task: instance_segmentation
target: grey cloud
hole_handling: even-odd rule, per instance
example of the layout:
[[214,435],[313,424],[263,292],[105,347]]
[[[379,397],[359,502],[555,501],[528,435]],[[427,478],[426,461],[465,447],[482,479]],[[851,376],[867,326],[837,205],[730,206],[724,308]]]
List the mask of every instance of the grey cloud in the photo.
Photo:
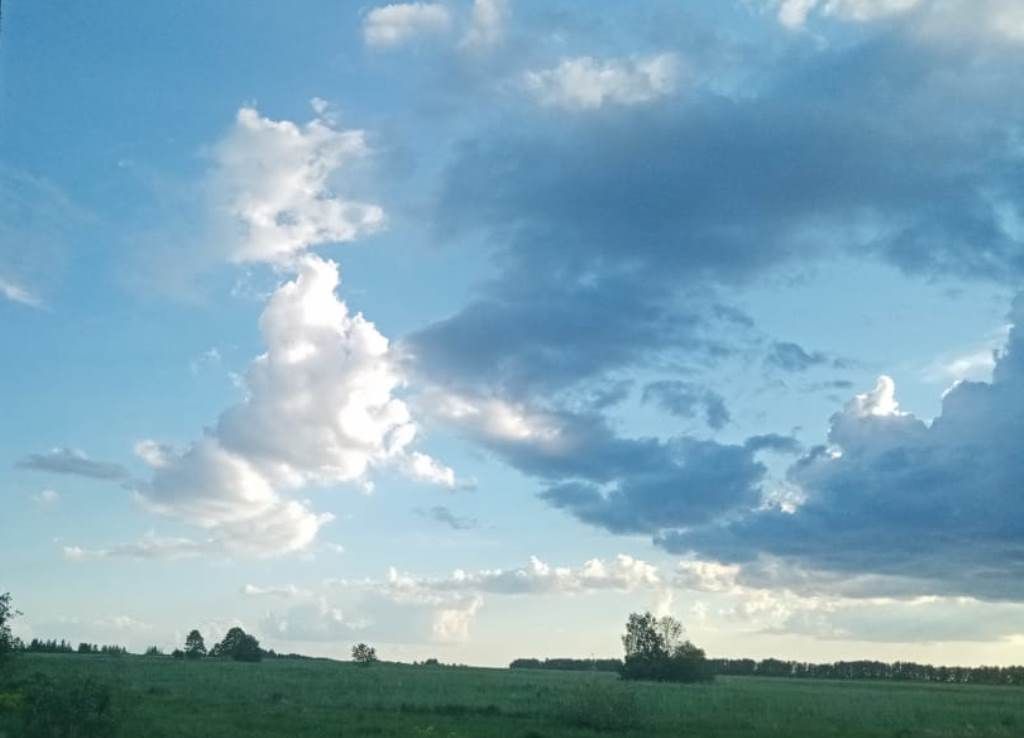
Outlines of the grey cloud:
[[664,410],[674,416],[684,418],[693,418],[701,410],[709,427],[716,430],[723,428],[730,420],[730,414],[723,397],[715,391],[690,383],[677,380],[663,380],[647,384],[643,389],[642,400],[646,402],[655,402]]
[[478,522],[474,518],[458,516],[445,506],[434,506],[428,509],[419,509],[415,512],[421,516],[448,526],[454,530],[468,530],[478,527]]
[[670,551],[695,551],[727,561],[752,562],[764,552],[801,567],[848,574],[865,574],[918,580],[906,590],[972,595],[990,599],[1024,600],[1024,505],[1018,492],[1024,476],[1024,459],[1019,446],[1024,430],[1024,298],[1017,297],[1012,318],[1015,326],[995,369],[992,383],[962,382],[945,394],[940,415],[929,424],[909,414],[879,413],[866,395],[832,417],[827,446],[811,449],[789,469],[789,479],[806,493],[806,502],[791,514],[776,510],[754,512],[725,525],[664,534],[659,542]]
[[80,451],[67,448],[55,448],[49,452],[27,456],[16,463],[18,468],[44,472],[77,476],[103,480],[126,481],[131,477],[125,468],[115,463],[93,460]]

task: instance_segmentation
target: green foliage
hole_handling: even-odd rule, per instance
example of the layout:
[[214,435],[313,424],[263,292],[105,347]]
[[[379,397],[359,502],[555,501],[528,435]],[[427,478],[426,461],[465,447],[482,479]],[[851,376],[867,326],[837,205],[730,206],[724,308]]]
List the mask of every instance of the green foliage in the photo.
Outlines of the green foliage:
[[116,734],[117,726],[111,688],[89,678],[55,680],[37,673],[30,681],[24,693],[24,704],[22,708],[24,735],[28,738],[109,738]]
[[194,629],[187,636],[185,643],[184,655],[188,658],[192,659],[201,658],[207,655],[207,651],[203,637],[198,630]]
[[360,643],[353,646],[351,652],[352,660],[364,666],[368,666],[378,661],[378,657],[374,648],[364,643]]
[[20,614],[13,607],[10,593],[4,593],[0,595],[0,664],[10,655],[10,653],[14,650],[16,643],[10,628],[10,620]]
[[660,681],[691,682],[710,680],[714,677],[707,664],[704,651],[688,641],[680,641],[683,629],[679,622],[668,616],[657,619],[650,611],[642,614],[632,613],[627,621],[626,632],[622,639],[626,654],[620,674],[625,679]]
[[222,641],[214,646],[209,655],[213,657],[223,657],[230,658],[236,661],[257,662],[262,659],[262,652],[257,639],[253,636],[244,632],[240,627],[232,627]]
[[166,655],[162,651],[158,646],[154,645],[147,648],[145,652],[145,656],[150,657],[162,657]]

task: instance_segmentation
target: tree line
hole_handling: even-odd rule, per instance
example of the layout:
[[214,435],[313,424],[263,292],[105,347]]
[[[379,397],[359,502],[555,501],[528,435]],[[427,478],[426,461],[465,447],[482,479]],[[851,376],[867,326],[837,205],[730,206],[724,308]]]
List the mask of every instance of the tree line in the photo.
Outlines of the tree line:
[[529,658],[521,658],[510,662],[509,669],[541,669],[567,671],[587,671],[618,672],[622,669],[623,661],[617,658],[595,659],[551,658],[542,659]]
[[752,676],[809,679],[914,681],[946,683],[1000,685],[1024,685],[1024,666],[984,666],[976,667],[938,666],[899,661],[890,663],[870,660],[842,661],[827,663],[811,663],[771,658],[762,660],[717,658],[708,660],[708,667],[715,674],[735,676]]

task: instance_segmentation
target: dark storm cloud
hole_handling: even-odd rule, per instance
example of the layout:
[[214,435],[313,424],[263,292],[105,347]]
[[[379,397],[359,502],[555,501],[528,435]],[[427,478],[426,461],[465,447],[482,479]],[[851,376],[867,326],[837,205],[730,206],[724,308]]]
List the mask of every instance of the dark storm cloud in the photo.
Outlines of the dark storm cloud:
[[[549,412],[560,444],[482,435],[476,439],[514,467],[547,483],[544,499],[584,521],[613,531],[653,533],[666,548],[750,563],[766,552],[809,568],[929,581],[935,589],[1024,597],[1024,586],[1006,584],[1024,571],[1024,509],[1013,496],[1024,478],[1018,439],[1024,437],[1024,406],[1018,350],[1000,360],[994,385],[962,384],[945,396],[942,415],[930,426],[910,416],[840,413],[833,419],[828,448],[810,450],[789,470],[790,482],[807,494],[795,513],[761,507],[767,470],[753,455],[763,450],[795,452],[794,442],[756,438],[738,446],[681,437],[671,441],[620,437],[597,407],[580,413],[567,410],[566,393],[632,369],[714,362],[739,352],[754,319],[732,306],[734,292],[760,279],[838,255],[880,260],[913,275],[1015,283],[1024,273],[1024,247],[1009,218],[1024,199],[1019,124],[1024,115],[1024,60],[1017,54],[967,45],[937,45],[892,30],[874,38],[813,50],[803,46],[758,71],[756,85],[724,95],[702,82],[658,103],[564,115],[510,109],[505,123],[458,145],[439,199],[439,236],[452,242],[485,244],[494,251],[498,274],[466,309],[409,337],[406,343],[419,371],[438,387],[508,398]],[[845,367],[845,361],[789,343],[772,342],[769,363],[784,371]],[[705,408],[682,390],[690,378],[646,393],[648,399],[685,416]]]
[[[871,414],[855,402],[832,418],[827,447],[814,448],[791,466],[788,477],[806,493],[807,501],[791,514],[776,510],[755,512],[729,524],[661,536],[661,544],[671,551],[695,551],[727,561],[751,561],[764,552],[803,566],[837,572],[872,574],[928,581],[930,590],[966,594],[988,598],[1024,599],[1024,498],[1020,493],[1024,470],[1021,440],[1024,436],[1024,328],[1014,327],[1005,352],[998,359],[992,383],[961,382],[944,396],[941,413],[930,425],[909,414]],[[1012,317],[1018,326],[1024,326],[1024,298],[1018,297]]]

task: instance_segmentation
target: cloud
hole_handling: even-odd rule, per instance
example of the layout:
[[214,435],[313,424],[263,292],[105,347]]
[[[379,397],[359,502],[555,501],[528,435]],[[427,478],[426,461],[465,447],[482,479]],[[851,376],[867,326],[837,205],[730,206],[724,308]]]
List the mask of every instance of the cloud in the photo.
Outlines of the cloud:
[[342,198],[330,184],[338,171],[369,154],[365,133],[359,130],[336,131],[329,118],[319,117],[302,126],[289,121],[275,121],[261,116],[254,108],[240,108],[233,128],[213,149],[213,167],[206,185],[214,228],[213,237],[226,257],[235,262],[263,262],[287,264],[292,257],[314,245],[350,241],[382,228],[384,220],[383,210],[377,205]]
[[0,276],[0,296],[7,300],[30,307],[39,308],[43,306],[41,299],[19,285]]
[[[323,117],[303,126],[264,118],[251,108],[241,108],[234,127],[216,147],[208,190],[215,214],[230,223],[227,255],[233,261],[266,261],[293,275],[272,291],[258,322],[266,351],[252,360],[241,382],[245,398],[222,412],[215,425],[180,451],[150,439],[137,443],[136,452],[152,469],[152,480],[132,483],[138,499],[149,509],[205,529],[208,539],[188,552],[209,551],[265,557],[306,549],[334,515],[314,512],[309,501],[293,496],[302,488],[349,483],[371,488],[370,472],[389,464],[417,479],[453,488],[454,471],[410,447],[418,431],[406,403],[394,396],[405,380],[393,358],[388,341],[362,314],[352,314],[336,293],[340,280],[338,264],[307,252],[311,247],[327,242],[350,240],[376,228],[384,217],[379,206],[343,201],[326,183],[348,159],[366,153],[362,131],[339,132]],[[103,555],[149,554],[148,548],[128,545],[99,552]],[[324,114],[324,101],[315,101],[314,108]]]
[[593,110],[608,105],[621,105],[625,106],[645,104],[675,92],[679,76],[679,61],[675,54],[663,53],[654,56],[600,60],[588,56],[564,59],[554,68],[525,72],[523,79],[524,87],[540,104],[572,110]]
[[723,397],[715,391],[690,383],[677,380],[662,380],[647,384],[643,389],[642,402],[654,402],[671,415],[682,418],[693,418],[701,409],[709,427],[718,431],[730,422],[730,414]]
[[451,25],[450,13],[445,5],[436,3],[412,2],[414,3],[397,3],[375,8],[366,15],[363,25],[364,42],[369,46],[377,48],[393,47],[409,41],[418,36],[442,34],[448,31]]
[[518,595],[573,594],[608,590],[624,592],[662,587],[662,583],[657,567],[647,562],[621,553],[613,560],[591,559],[578,567],[555,567],[533,556],[526,566],[510,569],[455,570],[450,576],[443,578],[418,578],[392,570],[387,581],[387,590],[410,594],[457,592],[464,595],[477,594]]
[[127,470],[118,464],[94,460],[88,457],[84,452],[74,449],[57,447],[46,453],[29,455],[17,462],[15,467],[36,471],[114,481],[127,481],[130,476]]
[[300,597],[307,597],[312,594],[309,590],[302,589],[290,584],[285,586],[277,587],[263,587],[246,583],[240,592],[247,597],[268,597],[286,599]]
[[766,365],[788,372],[803,372],[811,368],[829,363],[829,359],[827,355],[821,352],[809,353],[798,344],[790,342],[775,342],[765,361]]
[[[372,638],[393,642],[426,642],[441,643],[462,642],[470,637],[472,624],[484,605],[486,596],[514,596],[577,595],[595,592],[663,591],[665,586],[656,566],[626,555],[620,555],[612,560],[592,559],[577,567],[554,567],[533,556],[526,566],[510,569],[456,570],[447,577],[418,577],[390,569],[386,578],[379,580],[328,580],[324,582],[326,593],[313,602],[295,606],[283,613],[269,613],[262,626],[268,637],[300,641],[345,641]],[[349,603],[341,607],[331,603],[340,597]]]
[[906,12],[920,5],[923,0],[781,0],[778,4],[778,18],[782,24],[792,28],[802,27],[813,12],[819,12],[825,15],[837,17],[844,20],[862,22],[871,21]]
[[45,179],[0,164],[0,302],[8,301],[31,308],[47,309],[43,295],[51,291],[61,280],[66,270],[69,256],[80,239],[96,238],[92,228],[97,222],[96,216],[73,201],[60,189]]
[[730,522],[687,532],[668,533],[659,540],[669,551],[694,551],[720,560],[753,566],[761,555],[769,555],[787,562],[788,568],[831,573],[835,576],[871,575],[875,588],[894,587],[903,595],[930,594],[1024,601],[1019,553],[1024,549],[1024,531],[1017,522],[1024,516],[1017,490],[1024,475],[1024,462],[1017,444],[1024,418],[1024,297],[1016,298],[1011,316],[1014,327],[996,362],[991,383],[962,381],[944,394],[941,413],[930,424],[899,408],[892,378],[882,376],[873,390],[856,396],[832,418],[826,443],[807,452],[789,469],[788,480],[803,492],[804,500],[792,513],[771,509],[753,511]]
[[469,530],[477,527],[478,523],[475,519],[467,517],[460,517],[455,514],[448,508],[444,506],[434,506],[426,510],[422,509],[417,510],[418,514],[424,517],[446,525],[455,530]]
[[223,548],[216,541],[196,541],[188,538],[160,537],[151,532],[135,543],[121,544],[107,548],[91,549],[78,546],[64,546],[62,550],[65,558],[72,561],[81,561],[99,559],[121,558],[151,560],[174,560],[221,552]]
[[34,502],[41,507],[46,508],[55,506],[59,502],[61,495],[53,489],[45,489],[37,493],[33,493],[31,497]]
[[977,40],[1016,43],[1024,41],[1024,10],[1016,0],[782,0],[777,3],[779,21],[785,26],[795,29],[803,28],[816,16],[852,23],[874,23],[888,20],[908,26],[910,30],[921,37],[950,41]]
[[484,49],[495,46],[501,42],[504,34],[504,27],[508,12],[507,0],[473,0],[470,25],[460,43],[461,48],[472,50]]

